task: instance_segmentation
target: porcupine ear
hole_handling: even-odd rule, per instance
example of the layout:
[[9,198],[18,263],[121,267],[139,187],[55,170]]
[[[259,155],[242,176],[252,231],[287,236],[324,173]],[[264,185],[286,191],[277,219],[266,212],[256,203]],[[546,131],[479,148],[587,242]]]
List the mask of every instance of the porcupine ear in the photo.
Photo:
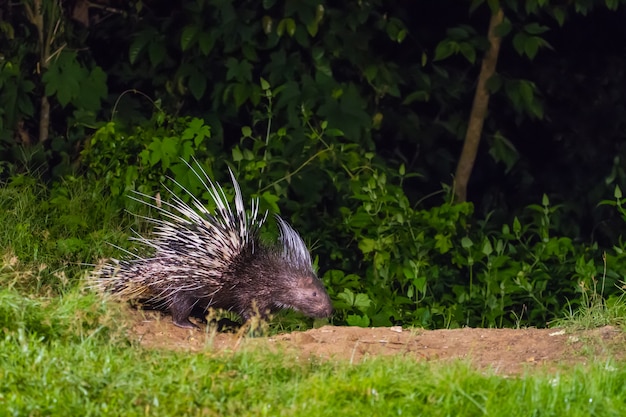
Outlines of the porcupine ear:
[[309,251],[299,234],[286,222],[279,215],[275,216],[280,233],[279,239],[282,246],[282,252],[284,257],[293,265],[303,269],[310,270],[312,269],[312,263]]

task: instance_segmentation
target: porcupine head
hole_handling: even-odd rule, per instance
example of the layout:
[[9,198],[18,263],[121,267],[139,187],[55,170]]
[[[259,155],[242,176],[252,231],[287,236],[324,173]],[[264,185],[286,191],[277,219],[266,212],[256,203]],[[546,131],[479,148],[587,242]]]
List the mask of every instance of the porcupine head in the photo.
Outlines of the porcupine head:
[[233,294],[237,300],[238,310],[245,321],[257,313],[264,317],[269,313],[282,309],[292,309],[301,312],[307,316],[317,318],[329,317],[332,313],[332,303],[322,283],[313,270],[309,252],[299,235],[280,217],[276,216],[280,234],[278,247],[259,245],[249,245],[235,262],[233,266],[231,279],[238,282],[239,293]]

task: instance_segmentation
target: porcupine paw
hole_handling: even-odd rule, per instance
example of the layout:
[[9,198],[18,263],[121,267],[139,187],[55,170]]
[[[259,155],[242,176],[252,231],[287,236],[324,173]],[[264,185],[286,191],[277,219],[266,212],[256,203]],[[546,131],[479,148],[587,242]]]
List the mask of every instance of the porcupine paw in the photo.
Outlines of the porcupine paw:
[[173,324],[179,327],[183,328],[194,329],[200,328],[195,324],[190,321],[189,318],[193,310],[194,302],[193,300],[186,298],[180,297],[172,303],[170,307],[170,311],[172,316]]

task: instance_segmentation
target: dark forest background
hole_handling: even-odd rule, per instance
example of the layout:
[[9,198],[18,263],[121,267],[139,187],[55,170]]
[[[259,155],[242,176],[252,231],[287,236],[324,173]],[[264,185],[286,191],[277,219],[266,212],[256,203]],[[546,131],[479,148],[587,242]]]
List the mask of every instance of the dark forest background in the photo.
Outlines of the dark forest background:
[[[626,266],[624,237],[626,216],[621,206],[626,171],[626,9],[622,0],[436,1],[204,0],[162,1],[26,0],[0,3],[0,176],[6,196],[34,191],[32,213],[45,213],[46,221],[31,231],[33,221],[11,220],[52,257],[57,267],[119,255],[105,240],[127,248],[131,225],[139,227],[126,211],[141,211],[126,195],[131,189],[153,195],[172,179],[201,194],[200,186],[182,161],[194,158],[214,177],[227,184],[227,166],[233,167],[247,195],[260,197],[261,207],[288,217],[311,246],[319,271],[337,307],[334,322],[361,325],[413,324],[429,327],[543,325],[588,302],[597,291],[609,301],[621,297]],[[467,176],[458,169],[470,138],[470,115],[483,123],[475,139],[476,157]],[[1,246],[27,261],[34,259],[33,243],[20,244],[6,233]],[[493,59],[495,74],[485,73],[483,64],[495,38],[501,44]],[[482,80],[489,103],[482,113],[474,97]],[[2,203],[7,211],[15,210],[15,200],[7,197]],[[119,237],[107,233],[112,224],[122,225]]]

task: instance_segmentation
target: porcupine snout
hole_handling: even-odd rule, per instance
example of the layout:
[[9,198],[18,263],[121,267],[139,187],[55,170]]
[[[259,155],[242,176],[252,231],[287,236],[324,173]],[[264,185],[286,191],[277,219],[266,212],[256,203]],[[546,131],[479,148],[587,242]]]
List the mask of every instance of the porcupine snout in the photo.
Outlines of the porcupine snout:
[[294,299],[296,304],[295,308],[310,317],[319,318],[329,317],[333,312],[333,306],[327,293],[321,281],[316,276],[306,276],[308,277],[297,278],[297,284],[294,290]]
[[291,279],[291,285],[278,302],[276,303],[278,307],[289,308],[299,311],[309,317],[316,318],[325,318],[331,316],[333,311],[332,303],[321,281],[316,276],[307,274],[308,275],[300,276]]

